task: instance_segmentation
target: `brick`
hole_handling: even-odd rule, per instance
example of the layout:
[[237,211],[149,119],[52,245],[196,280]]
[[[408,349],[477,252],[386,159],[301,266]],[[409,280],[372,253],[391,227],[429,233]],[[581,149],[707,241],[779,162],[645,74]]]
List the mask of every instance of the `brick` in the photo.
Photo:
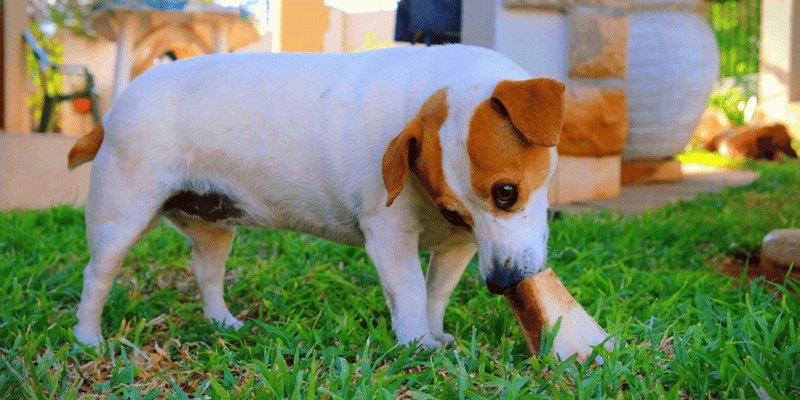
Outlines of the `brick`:
[[600,78],[624,78],[626,74],[628,27],[628,16],[609,16],[594,14],[571,13],[570,20],[570,37],[569,60],[570,64],[569,77]]
[[624,148],[628,132],[626,96],[624,88],[606,88],[583,86],[568,88],[565,94],[566,107],[565,118],[558,149],[559,154],[583,157],[601,157],[617,155],[621,154]]

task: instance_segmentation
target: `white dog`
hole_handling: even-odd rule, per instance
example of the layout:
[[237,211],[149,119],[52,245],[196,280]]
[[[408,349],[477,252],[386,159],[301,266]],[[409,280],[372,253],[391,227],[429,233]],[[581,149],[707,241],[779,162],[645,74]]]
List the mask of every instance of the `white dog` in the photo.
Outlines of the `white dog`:
[[[304,232],[347,245],[364,246],[376,268],[392,315],[392,326],[401,345],[420,339],[419,346],[439,346],[453,337],[443,332],[443,313],[454,288],[477,249],[480,271],[492,293],[502,293],[544,268],[548,235],[546,215],[548,183],[556,165],[556,146],[563,121],[564,85],[551,79],[534,79],[504,56],[482,48],[451,45],[427,48],[409,46],[351,54],[243,54],[202,56],[154,68],[131,83],[94,131],[80,139],[69,154],[70,169],[94,159],[86,211],[87,236],[93,256],[84,271],[84,285],[73,335],[84,344],[101,342],[100,318],[103,305],[126,252],[163,216],[192,241],[192,269],[202,292],[205,317],[228,326],[241,327],[223,301],[223,273],[236,226],[243,225]],[[426,278],[421,271],[418,250],[433,251]]]

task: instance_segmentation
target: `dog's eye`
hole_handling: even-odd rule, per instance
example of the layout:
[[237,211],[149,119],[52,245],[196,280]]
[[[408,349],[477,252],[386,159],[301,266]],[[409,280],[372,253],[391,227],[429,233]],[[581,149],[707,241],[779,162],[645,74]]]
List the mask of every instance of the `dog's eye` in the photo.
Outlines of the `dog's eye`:
[[442,209],[441,212],[442,216],[450,223],[455,226],[469,228],[469,226],[463,219],[459,213],[451,210],[446,209]]
[[492,189],[492,196],[496,206],[503,210],[507,210],[513,206],[516,202],[518,197],[518,193],[516,185],[505,183],[498,183]]

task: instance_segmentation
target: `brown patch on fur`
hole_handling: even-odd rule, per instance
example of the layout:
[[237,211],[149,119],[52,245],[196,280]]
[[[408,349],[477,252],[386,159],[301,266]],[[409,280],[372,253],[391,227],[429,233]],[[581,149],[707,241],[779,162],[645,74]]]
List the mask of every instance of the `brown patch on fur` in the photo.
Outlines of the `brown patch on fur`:
[[[508,117],[489,99],[481,103],[476,109],[470,122],[467,150],[471,160],[471,175],[473,188],[476,194],[487,203],[487,208],[494,210],[499,216],[509,216],[508,211],[516,211],[522,209],[527,202],[529,196],[543,185],[550,171],[550,147],[555,146],[563,119],[563,86],[546,84],[555,92],[544,96],[549,99],[538,104],[529,97],[531,90],[527,85],[508,86],[501,82],[495,92],[502,91]],[[492,187],[498,183],[514,183],[518,189],[518,201],[508,210],[499,210],[494,206],[491,194]],[[524,107],[545,107],[553,107],[549,110],[525,109]],[[521,99],[514,98],[513,92],[522,91]],[[525,121],[520,128],[514,121]],[[523,129],[529,132],[524,134]]]
[[98,123],[92,131],[78,139],[68,154],[68,169],[71,170],[81,165],[94,159],[104,139],[104,130],[102,123]]
[[523,81],[501,81],[496,87],[491,98],[500,101],[507,111],[509,119],[529,143],[541,146],[552,147],[557,146],[564,119],[564,99],[565,85],[548,77]]
[[781,123],[755,127],[740,127],[728,130],[717,135],[703,146],[707,151],[717,151],[725,156],[733,158],[752,158],[758,160],[778,161],[784,156],[798,158],[797,154],[791,146],[792,137],[787,126]]
[[442,165],[442,151],[439,136],[439,132],[448,114],[449,108],[446,100],[447,88],[442,88],[429,97],[416,116],[397,137],[391,141],[383,157],[382,168],[382,173],[388,196],[386,207],[390,206],[402,190],[409,170],[415,174],[440,211],[446,209],[458,212],[467,224],[473,226],[473,221],[471,216],[446,183]]

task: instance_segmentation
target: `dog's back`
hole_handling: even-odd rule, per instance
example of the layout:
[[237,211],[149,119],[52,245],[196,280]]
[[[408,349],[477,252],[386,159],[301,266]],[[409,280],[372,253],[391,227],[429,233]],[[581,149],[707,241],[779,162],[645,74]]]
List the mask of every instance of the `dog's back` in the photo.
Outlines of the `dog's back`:
[[[224,191],[234,195],[252,218],[242,223],[305,231],[339,242],[362,244],[355,219],[364,209],[364,203],[381,204],[371,197],[384,192],[380,171],[382,150],[404,127],[431,94],[451,81],[465,81],[464,76],[515,76],[522,80],[527,75],[502,55],[484,49],[454,45],[431,49],[412,46],[354,54],[258,53],[202,56],[154,68],[132,82],[104,117],[98,142],[97,130],[87,144],[102,145],[97,152],[96,169],[116,170],[125,175],[159,176],[157,193],[171,193],[186,187],[203,191]],[[91,147],[74,164],[91,159]],[[289,207],[303,209],[304,213],[287,212]]]

